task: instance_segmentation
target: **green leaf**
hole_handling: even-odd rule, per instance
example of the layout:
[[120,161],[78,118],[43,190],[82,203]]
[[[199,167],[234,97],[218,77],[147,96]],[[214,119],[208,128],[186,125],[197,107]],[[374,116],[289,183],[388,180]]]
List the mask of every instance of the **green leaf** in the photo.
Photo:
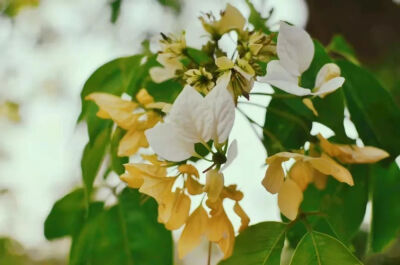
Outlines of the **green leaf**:
[[185,52],[189,58],[190,58],[198,64],[200,65],[204,65],[208,63],[213,62],[211,58],[208,55],[208,54],[200,50],[194,48],[188,47],[185,50]]
[[85,195],[83,189],[78,189],[66,195],[55,203],[52,208],[48,216],[45,221],[44,228],[44,234],[47,239],[52,239],[74,234],[74,233],[78,231],[81,225],[84,220],[86,210]]
[[94,142],[90,142],[86,145],[84,150],[81,162],[82,176],[87,197],[88,201],[92,191],[94,181],[97,175],[99,169],[103,160],[107,147],[110,141],[111,128],[107,129],[103,130],[100,134],[96,136]]
[[129,162],[129,158],[127,157],[122,157],[118,156],[118,151],[120,140],[122,139],[126,132],[122,129],[118,127],[117,127],[114,132],[111,141],[111,146],[110,150],[111,156],[111,166],[113,171],[119,175],[121,175],[125,170],[123,165]]
[[287,224],[276,222],[264,222],[249,227],[241,233],[239,235],[236,239],[233,254],[230,258],[219,263],[219,265],[235,265],[240,264],[253,265],[279,265],[282,250],[284,242],[285,234],[287,228]]
[[135,190],[125,189],[118,197],[118,204],[105,211],[94,219],[86,223],[81,232],[74,240],[72,246],[70,256],[70,265],[84,265],[88,264],[105,265],[113,264],[126,265],[172,265],[172,241],[171,232],[167,231],[162,224],[157,222],[157,205],[153,199],[149,198],[141,201],[140,194]]
[[400,142],[398,138],[400,134],[400,110],[390,95],[369,72],[347,61],[338,61],[337,63],[340,67],[342,71],[342,75],[346,78],[343,88],[351,118],[356,127],[359,134],[364,144],[376,146],[382,148],[390,153],[393,159],[400,153]]
[[0,14],[3,13],[8,16],[11,17],[15,17],[22,10],[29,7],[37,7],[39,4],[39,0],[13,0],[11,1],[1,1],[0,4]]
[[313,231],[307,233],[302,239],[295,250],[290,264],[293,265],[307,264],[308,265],[352,265],[363,265],[341,242],[334,238],[328,235],[318,232]]
[[[144,63],[139,67],[135,69],[135,72],[130,81],[128,87],[126,91],[130,96],[134,97],[141,88],[146,87],[146,82],[152,81],[149,75],[149,70],[153,67],[162,65],[157,61],[157,55],[149,55]],[[145,52],[147,53],[148,53],[148,51],[146,52],[146,47],[144,47]]]
[[247,4],[250,10],[250,14],[248,20],[254,27],[255,30],[260,30],[265,33],[270,33],[270,31],[266,24],[271,13],[269,15],[267,18],[263,18],[259,12],[257,10],[253,4],[250,0],[246,0],[246,4]]
[[[44,231],[45,237],[49,240],[66,236],[72,236],[76,234],[80,229],[85,221],[87,217],[87,205],[85,199],[85,194],[84,189],[80,188],[69,193],[57,201],[53,206],[48,216],[45,221],[44,226]],[[90,213],[97,212],[104,207],[102,202],[93,202],[90,207]]]
[[116,22],[119,16],[120,12],[120,11],[122,0],[114,0],[110,3],[111,9],[111,22],[114,23]]
[[372,175],[373,183],[372,210],[371,244],[373,251],[380,252],[390,246],[390,244],[394,242],[400,233],[400,209],[399,205],[400,199],[400,171],[398,166],[394,161],[388,168],[378,164],[373,165]]
[[156,83],[152,81],[149,81],[145,86],[149,94],[153,96],[154,97],[155,101],[171,103],[172,104],[183,88],[183,86],[178,82],[172,79],[160,83]]
[[119,96],[126,91],[140,66],[143,55],[134,55],[134,56],[119,58],[111,61],[98,68],[89,78],[84,85],[81,94],[82,111],[78,119],[78,121],[86,120],[88,127],[90,141],[94,141],[95,136],[106,128],[111,127],[112,123],[110,120],[101,119],[96,116],[98,109],[97,105],[94,102],[85,100],[86,96],[94,92],[104,92]]
[[312,115],[311,111],[306,108],[299,98],[282,99],[280,98],[273,98],[267,108],[266,113],[264,126],[263,141],[264,145],[267,150],[269,156],[282,151],[298,149],[309,139],[312,123],[310,119],[306,118],[300,113],[305,113],[310,116]]
[[355,52],[353,48],[345,39],[342,35],[336,34],[338,35],[334,35],[331,41],[327,47],[326,50],[329,52],[334,53],[340,55],[347,60],[357,65],[359,65],[360,64],[356,56]]
[[179,0],[158,0],[158,2],[162,5],[170,8],[179,13],[181,10],[181,1]]

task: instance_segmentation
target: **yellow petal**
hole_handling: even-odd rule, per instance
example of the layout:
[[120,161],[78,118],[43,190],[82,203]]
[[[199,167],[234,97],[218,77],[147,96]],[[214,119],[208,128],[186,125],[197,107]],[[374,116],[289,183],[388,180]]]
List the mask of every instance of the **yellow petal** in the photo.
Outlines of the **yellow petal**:
[[150,196],[154,198],[158,203],[162,202],[166,193],[170,193],[174,184],[175,180],[175,178],[171,177],[159,177],[143,176],[143,183],[139,190],[140,192]]
[[268,191],[273,194],[278,193],[284,181],[284,177],[285,175],[282,167],[281,164],[283,161],[282,159],[276,159],[271,163],[270,163],[266,171],[265,177],[264,178],[262,182],[262,184],[267,190]]
[[308,98],[304,98],[302,101],[305,106],[310,110],[312,111],[315,116],[318,116],[318,113],[313,104],[312,100]]
[[222,199],[227,198],[232,199],[230,200],[238,201],[242,200],[244,196],[242,192],[238,190],[237,189],[237,185],[235,184],[233,184],[226,187],[224,187],[221,193],[221,197]]
[[135,176],[137,175],[132,175],[128,173],[125,173],[120,176],[120,179],[125,182],[128,186],[128,187],[133,188],[139,188],[142,186],[143,182],[143,178],[139,177]]
[[165,224],[165,227],[170,230],[175,230],[182,226],[186,221],[189,215],[190,207],[191,202],[189,197],[180,190],[178,189],[174,192],[169,192],[163,197],[159,203],[159,221]]
[[162,110],[167,107],[166,106],[170,105],[169,103],[161,102],[153,102],[155,103],[150,103],[145,105],[146,108],[151,109],[157,109]]
[[208,224],[208,217],[207,213],[201,205],[190,215],[191,216],[187,219],[185,227],[178,242],[178,250],[179,258],[181,259],[188,253],[192,251],[195,247],[199,245],[203,236],[205,236],[206,231]]
[[[374,163],[379,161],[385,158],[389,157],[389,153],[381,149],[374,147],[370,146],[367,146],[363,147],[353,147],[354,152],[353,153],[353,162],[356,163]],[[346,163],[345,161],[342,162]]]
[[189,194],[194,195],[202,194],[203,192],[203,185],[202,185],[195,179],[190,175],[189,174],[185,182],[185,187],[186,187]]
[[299,187],[303,192],[307,187],[309,183],[313,180],[313,169],[309,164],[299,160],[295,162],[291,168],[289,173],[290,177]]
[[143,131],[129,130],[120,141],[118,149],[118,156],[130,156],[136,153],[140,147],[146,148],[149,146],[147,140]]
[[136,103],[126,100],[121,99],[121,98],[111,94],[96,92],[97,93],[92,93],[85,97],[86,100],[91,100],[95,102],[99,107],[100,111],[96,114],[102,118],[110,118],[118,124],[122,128],[126,129],[130,129],[135,123],[138,119],[140,115],[134,114],[133,115],[133,111],[138,107]]
[[225,212],[223,208],[214,215],[209,219],[207,232],[207,236],[209,241],[217,243],[224,254],[224,259],[230,257],[233,251],[234,241],[235,237],[233,227]]
[[325,189],[327,184],[328,176],[323,174],[320,172],[316,170],[314,170],[314,181],[313,179],[314,184],[317,189],[321,190]]
[[154,165],[161,166],[162,166],[162,167],[167,165],[168,163],[169,162],[159,160],[157,155],[153,154],[154,155],[149,155],[141,154],[141,157],[145,160],[149,162]]
[[294,160],[304,159],[305,157],[304,155],[297,153],[285,152],[281,152],[276,154],[272,156],[271,156],[266,159],[266,163],[269,164],[273,163],[275,160],[279,160],[282,162],[288,161],[290,159],[296,159]]
[[146,91],[148,90],[141,88],[137,94],[136,93],[136,98],[140,104],[145,105],[149,104],[154,102],[154,98]]
[[207,172],[206,180],[206,184],[204,190],[208,194],[208,198],[211,202],[215,202],[220,196],[222,190],[224,186],[224,178],[223,174],[218,171],[217,169],[214,169]]
[[226,9],[222,15],[221,14],[221,18],[217,23],[216,28],[218,33],[221,35],[231,30],[236,30],[240,31],[243,30],[244,26],[245,26],[246,20],[239,10],[232,6],[232,5],[228,4]]
[[359,147],[355,145],[351,145],[335,144],[331,143],[321,135],[318,135],[319,140],[322,148],[329,156],[338,158],[342,163],[354,164],[367,163],[374,163],[390,156],[386,151],[372,146]]
[[121,178],[123,181],[127,183],[129,187],[135,188],[139,188],[143,183],[143,178],[146,177],[150,176],[155,177],[166,177],[167,171],[166,173],[166,168],[158,166],[145,164],[125,164],[124,166],[127,172],[127,173],[122,175]]
[[283,184],[281,189],[278,194],[278,205],[280,209],[281,213],[291,220],[294,220],[297,216],[299,207],[303,199],[303,194],[301,190],[297,184],[293,181],[290,179],[286,179],[286,180]]
[[353,186],[354,182],[351,173],[345,168],[336,162],[332,159],[325,155],[321,157],[317,158],[311,158],[307,160],[313,168],[326,175],[330,175],[332,176],[336,179],[341,182],[347,183],[348,185]]
[[215,61],[215,63],[219,69],[224,70],[228,70],[233,68],[234,66],[234,62],[225,56],[221,56],[223,57],[218,57]]
[[178,171],[183,174],[187,174],[191,176],[196,176],[194,177],[199,178],[199,174],[197,169],[192,165],[188,164],[183,164],[178,167]]
[[243,209],[239,204],[237,201],[234,206],[234,212],[240,217],[241,221],[241,227],[240,225],[239,232],[240,232],[247,228],[250,221],[250,219]]

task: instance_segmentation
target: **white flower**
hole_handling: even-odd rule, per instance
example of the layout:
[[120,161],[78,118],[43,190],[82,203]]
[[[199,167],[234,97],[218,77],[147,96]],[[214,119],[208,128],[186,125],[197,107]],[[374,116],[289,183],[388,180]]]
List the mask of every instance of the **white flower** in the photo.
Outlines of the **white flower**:
[[164,123],[160,123],[145,132],[148,141],[150,145],[157,154],[163,158],[170,161],[181,161],[189,158],[195,154],[194,145],[197,143],[206,143],[211,139],[217,143],[224,143],[227,139],[233,126],[235,115],[235,107],[232,95],[228,92],[227,88],[230,78],[230,74],[226,74],[217,81],[217,84],[205,98],[191,86],[186,85],[175,101]]
[[330,63],[324,65],[320,70],[317,75],[313,91],[299,86],[299,80],[301,76],[309,67],[312,61],[314,54],[314,47],[313,42],[308,33],[301,28],[295,26],[291,26],[281,21],[277,44],[277,53],[279,60],[274,60],[268,63],[267,68],[267,75],[259,80],[268,83],[288,93],[300,96],[313,95],[321,97],[336,90],[341,87],[345,80],[343,77],[340,77],[340,69],[336,64]]

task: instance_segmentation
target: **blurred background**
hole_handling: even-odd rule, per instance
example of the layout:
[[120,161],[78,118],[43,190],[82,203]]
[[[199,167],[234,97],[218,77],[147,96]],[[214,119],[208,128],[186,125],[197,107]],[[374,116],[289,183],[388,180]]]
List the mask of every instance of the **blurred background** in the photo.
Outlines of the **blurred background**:
[[[240,9],[246,17],[250,13],[244,1],[202,0],[124,0],[120,1],[92,0],[0,0],[0,237],[0,264],[66,264],[69,247],[69,239],[47,242],[43,234],[43,223],[54,202],[73,188],[81,184],[80,159],[84,144],[88,141],[85,125],[75,125],[80,109],[80,92],[85,81],[93,71],[106,62],[117,57],[130,55],[139,52],[143,39],[150,39],[152,51],[156,51],[160,32],[178,33],[185,28],[188,46],[200,47],[207,41],[198,18],[201,12],[220,12],[228,2]],[[269,22],[273,28],[280,19],[306,28],[312,36],[328,44],[335,34],[340,33],[352,44],[361,63],[375,73],[381,82],[394,96],[400,105],[400,1],[384,0],[369,1],[361,0],[253,0],[255,7],[265,16],[273,7],[275,11]],[[226,173],[232,183],[238,183],[239,187],[245,194],[243,205],[254,223],[265,220],[279,220],[276,198],[265,191],[259,184],[264,174],[265,151],[245,121],[238,114],[232,137],[239,139],[239,157]],[[247,106],[246,110],[257,121],[264,122],[264,110]],[[119,17],[112,24],[112,10],[120,3]],[[269,89],[257,84],[255,89]]]

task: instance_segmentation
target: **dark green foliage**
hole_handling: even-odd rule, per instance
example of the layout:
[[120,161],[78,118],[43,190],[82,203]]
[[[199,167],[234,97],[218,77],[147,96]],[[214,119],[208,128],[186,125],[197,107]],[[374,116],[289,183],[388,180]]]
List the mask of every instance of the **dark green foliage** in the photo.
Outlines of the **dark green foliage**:
[[114,0],[110,3],[111,9],[111,22],[115,24],[119,16],[121,7],[122,0]]
[[298,245],[293,256],[290,265],[297,265],[304,264],[311,265],[363,265],[341,242],[334,238],[328,235],[318,232],[313,231],[306,234],[302,239]]
[[338,61],[337,63],[340,67],[342,71],[342,75],[347,79],[343,86],[343,90],[346,97],[346,101],[353,123],[354,123],[361,138],[366,145],[373,145],[388,151],[393,159],[400,154],[400,143],[399,139],[400,131],[400,110],[389,93],[382,87],[372,74],[356,65],[346,61]]
[[172,240],[171,233],[165,229],[163,225],[157,222],[157,207],[156,203],[152,198],[142,202],[139,192],[134,190],[126,189],[118,196],[118,204],[109,209],[105,210],[94,218],[86,222],[79,234],[74,238],[71,250],[70,259],[70,265],[83,264],[94,264],[103,265],[115,264],[128,265],[132,264],[145,265],[149,264],[156,265],[172,265]]
[[261,264],[266,265],[280,265],[281,254],[284,242],[285,234],[287,227],[285,224],[276,222],[264,222],[249,227],[236,238],[234,253],[230,258],[219,263],[219,265],[235,265],[240,264],[253,265],[257,265]]
[[373,166],[372,174],[373,184],[372,213],[371,242],[372,250],[375,252],[379,252],[386,249],[392,243],[396,240],[400,234],[400,209],[399,205],[400,199],[400,170],[397,164],[394,162],[389,166],[384,166],[379,164]]

